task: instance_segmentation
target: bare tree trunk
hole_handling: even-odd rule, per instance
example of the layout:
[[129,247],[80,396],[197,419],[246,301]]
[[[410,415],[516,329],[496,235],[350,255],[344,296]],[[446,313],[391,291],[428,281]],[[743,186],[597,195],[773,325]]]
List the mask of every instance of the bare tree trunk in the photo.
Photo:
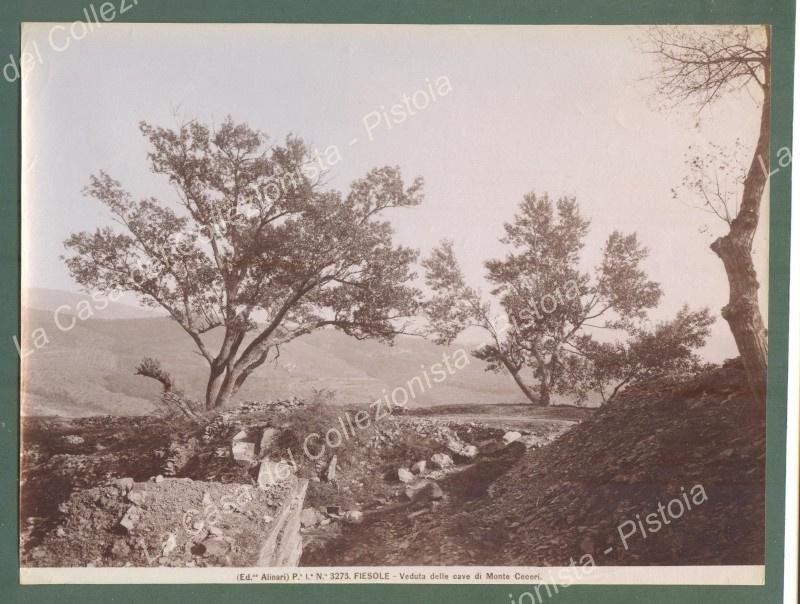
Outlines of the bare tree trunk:
[[541,396],[536,394],[523,380],[519,374],[519,372],[513,372],[512,375],[513,378],[516,383],[528,400],[535,405],[545,405],[548,403],[542,403]]
[[728,322],[744,365],[751,391],[757,403],[762,406],[766,400],[767,366],[767,337],[758,303],[758,282],[752,258],[752,245],[755,232],[758,225],[760,204],[769,173],[770,135],[770,82],[769,65],[765,65],[764,97],[759,136],[754,154],[744,182],[741,206],[738,214],[731,223],[729,233],[713,242],[711,249],[723,260],[730,287],[729,302],[721,311],[724,319]]
[[550,393],[550,388],[549,381],[543,378],[540,384],[539,389],[539,406],[549,406],[551,402]]
[[517,385],[530,402],[535,405],[541,405],[540,397],[527,385],[519,374],[519,369],[515,368],[512,364],[504,360],[504,364],[506,368],[511,375]]
[[214,408],[217,397],[221,389],[224,378],[224,370],[216,367],[212,366],[208,380],[205,397],[205,405],[206,409],[210,409]]
[[[265,362],[270,348],[267,331],[263,332],[256,341],[250,343],[240,356],[236,359],[237,352],[244,338],[244,331],[236,329],[229,329],[226,333],[222,348],[219,354],[212,363],[206,391],[205,404],[207,409],[224,407],[252,372]],[[272,324],[279,325],[276,319]]]
[[234,380],[231,376],[231,374],[226,374],[225,378],[214,402],[214,408],[217,408],[225,406],[236,391],[236,387],[234,385]]
[[205,401],[206,409],[218,408],[226,405],[234,391],[234,380],[230,371],[226,367],[218,368],[212,367],[207,385]]

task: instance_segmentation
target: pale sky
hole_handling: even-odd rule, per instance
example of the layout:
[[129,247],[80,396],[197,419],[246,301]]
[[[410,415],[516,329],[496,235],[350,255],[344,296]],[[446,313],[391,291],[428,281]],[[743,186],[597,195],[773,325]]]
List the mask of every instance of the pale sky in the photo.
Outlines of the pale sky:
[[[592,226],[585,250],[587,270],[598,262],[600,246],[612,230],[635,231],[652,252],[645,265],[651,278],[661,283],[665,296],[653,319],[668,319],[686,301],[693,307],[709,306],[718,316],[729,290],[721,262],[707,247],[725,229],[720,221],[673,199],[669,189],[680,184],[686,172],[684,161],[688,147],[710,141],[724,145],[739,137],[749,153],[758,129],[759,105],[747,92],[726,98],[702,114],[699,127],[694,109],[684,106],[668,112],[656,109],[653,82],[644,79],[656,66],[633,42],[639,30],[633,27],[481,26],[176,25],[106,24],[59,52],[68,35],[49,24],[32,24],[23,30],[23,50],[35,51],[36,61],[23,75],[23,286],[78,290],[59,258],[68,234],[109,223],[99,203],[80,195],[91,174],[105,169],[135,196],[175,197],[163,180],[149,172],[139,120],[172,127],[182,118],[219,124],[228,114],[280,140],[291,131],[321,150],[336,144],[342,157],[327,176],[332,186],[342,189],[376,165],[400,165],[408,182],[417,174],[425,178],[425,202],[420,207],[392,213],[398,241],[427,253],[441,238],[451,238],[470,283],[484,287],[482,261],[504,253],[497,240],[525,192],[576,196]],[[371,142],[364,124],[365,116],[399,102],[444,76],[451,90],[399,125],[374,127]],[[714,361],[737,355],[726,323],[719,316],[704,356]],[[764,229],[756,245],[762,264],[767,254]]]

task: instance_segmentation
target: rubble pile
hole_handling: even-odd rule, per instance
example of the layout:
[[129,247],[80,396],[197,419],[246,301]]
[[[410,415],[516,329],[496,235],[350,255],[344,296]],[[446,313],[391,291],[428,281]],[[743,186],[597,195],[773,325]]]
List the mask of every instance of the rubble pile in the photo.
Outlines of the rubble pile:
[[147,482],[134,482],[132,478],[115,479],[101,486],[75,492],[61,507],[62,521],[39,545],[28,552],[24,564],[38,566],[71,566],[247,566],[255,563],[261,554],[261,550],[286,502],[302,484],[294,477],[273,485],[257,488],[251,485],[211,483],[158,476]]
[[[352,419],[366,407],[341,407],[294,399],[274,402],[250,402],[206,416],[197,422],[178,417],[92,418],[73,420],[35,418],[24,428],[23,451],[22,561],[27,565],[174,566],[248,565],[257,560],[272,564],[297,564],[304,548],[319,549],[345,532],[365,525],[393,509],[412,520],[443,506],[451,497],[445,481],[481,463],[482,458],[507,447],[502,438],[508,431],[476,421],[462,422],[434,417],[392,413],[362,429],[353,429]],[[521,430],[514,439],[534,448],[553,435],[552,428]],[[304,454],[304,440],[315,433],[314,447],[325,446],[321,455],[311,459]],[[341,435],[341,445],[332,446]]]

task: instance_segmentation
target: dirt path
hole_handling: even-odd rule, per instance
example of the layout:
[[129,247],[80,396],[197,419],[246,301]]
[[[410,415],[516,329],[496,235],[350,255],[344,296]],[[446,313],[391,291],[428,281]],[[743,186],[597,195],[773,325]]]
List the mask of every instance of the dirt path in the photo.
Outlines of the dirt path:
[[427,416],[426,419],[448,422],[456,422],[464,424],[472,422],[493,427],[504,427],[510,429],[528,429],[539,426],[557,425],[570,426],[579,423],[579,420],[564,419],[556,418],[533,418],[517,415],[499,415],[476,414],[464,415],[449,414],[445,415],[435,415]]

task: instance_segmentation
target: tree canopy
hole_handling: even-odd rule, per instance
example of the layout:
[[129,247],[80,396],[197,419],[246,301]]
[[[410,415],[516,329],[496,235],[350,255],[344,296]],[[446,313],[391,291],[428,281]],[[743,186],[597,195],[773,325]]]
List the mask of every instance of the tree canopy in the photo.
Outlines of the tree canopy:
[[[92,176],[84,192],[104,204],[119,228],[106,227],[73,234],[66,240],[66,265],[78,283],[93,290],[134,292],[144,304],[163,308],[185,330],[210,367],[206,406],[223,405],[249,375],[282,345],[315,329],[331,326],[357,338],[377,338],[388,342],[405,328],[405,320],[419,312],[420,291],[412,285],[417,251],[394,243],[392,226],[384,217],[388,209],[414,207],[422,201],[422,179],[405,186],[398,167],[375,168],[354,182],[346,194],[322,186],[320,164],[300,137],[288,136],[282,144],[268,145],[264,134],[229,118],[215,130],[194,120],[173,130],[142,123],[139,128],[152,146],[148,155],[151,171],[166,178],[175,190],[175,199],[133,198],[120,183],[104,172]],[[225,332],[219,350],[210,349],[202,334],[218,328]]]
[[[555,201],[548,196],[529,193],[522,200],[511,222],[504,225],[505,234],[501,241],[510,248],[503,258],[485,261],[486,277],[492,286],[489,299],[467,284],[455,256],[452,242],[443,242],[424,262],[427,284],[434,292],[425,309],[437,342],[448,343],[469,327],[478,327],[488,334],[489,342],[472,353],[487,362],[490,370],[508,372],[526,396],[534,403],[548,404],[552,392],[577,393],[596,363],[615,363],[610,354],[617,348],[595,342],[593,334],[598,329],[638,331],[639,338],[644,339],[644,331],[636,327],[658,303],[662,294],[660,286],[648,278],[642,266],[647,253],[635,234],[610,233],[601,251],[601,259],[592,276],[580,268],[581,253],[589,226],[574,198],[562,197]],[[683,349],[666,352],[658,340],[649,340],[665,355],[683,354]],[[690,347],[695,343],[685,336],[680,344]],[[600,359],[602,351],[609,353],[609,358]]]

